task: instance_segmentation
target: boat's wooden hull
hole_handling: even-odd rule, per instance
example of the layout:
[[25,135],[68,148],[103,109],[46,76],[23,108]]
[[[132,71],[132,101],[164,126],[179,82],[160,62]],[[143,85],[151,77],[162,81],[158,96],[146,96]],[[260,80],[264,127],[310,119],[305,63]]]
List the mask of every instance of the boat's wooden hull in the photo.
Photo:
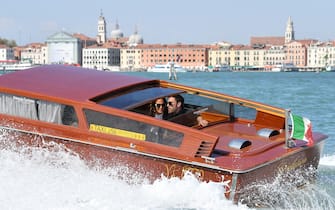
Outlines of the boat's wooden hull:
[[24,144],[28,146],[47,147],[51,141],[63,145],[68,149],[76,153],[90,165],[95,167],[97,163],[101,167],[110,167],[119,166],[126,167],[126,169],[120,177],[130,177],[127,181],[131,181],[131,177],[138,176],[145,180],[153,181],[160,178],[163,175],[167,177],[182,177],[187,172],[191,172],[197,176],[202,181],[209,181],[220,182],[229,181],[226,190],[226,197],[237,202],[246,195],[244,189],[258,181],[265,180],[270,181],[280,173],[291,173],[296,170],[302,170],[309,167],[317,168],[324,141],[320,142],[312,147],[307,147],[288,155],[284,156],[273,161],[247,171],[242,171],[236,170],[232,171],[216,167],[210,164],[191,162],[160,156],[142,153],[134,149],[127,149],[94,144],[84,139],[56,138],[52,136],[43,135],[24,131],[19,129],[13,129],[6,129],[9,136],[15,137],[16,143]]

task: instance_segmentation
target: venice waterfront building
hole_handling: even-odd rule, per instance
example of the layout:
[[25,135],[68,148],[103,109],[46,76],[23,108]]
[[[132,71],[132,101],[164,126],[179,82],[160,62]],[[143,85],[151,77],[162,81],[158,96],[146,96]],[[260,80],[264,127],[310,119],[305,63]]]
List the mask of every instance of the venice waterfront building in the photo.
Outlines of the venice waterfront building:
[[96,45],[83,49],[83,61],[82,66],[86,68],[91,68],[99,70],[108,70],[112,71],[114,70],[118,70],[120,65],[120,49],[118,48],[104,47],[100,47]]
[[1,61],[4,62],[8,60],[14,60],[14,49],[12,48],[10,48],[4,45],[0,45],[0,63]]
[[64,31],[62,31],[54,34],[49,37],[48,38],[46,42],[48,51],[48,63],[51,64],[77,64],[81,65],[82,63],[82,44],[81,40]]
[[36,43],[31,43],[23,48],[21,51],[21,60],[24,61],[28,61],[32,63],[33,64],[47,64],[48,50],[46,44]]
[[307,54],[308,56],[307,62],[307,66],[312,67],[320,67],[335,66],[335,41],[329,41],[327,42],[317,42],[309,46]]
[[128,37],[124,35],[117,21],[113,30],[111,30],[110,37],[107,37],[107,23],[101,11],[97,24],[98,28],[96,38],[91,38],[81,34],[72,34],[62,31],[54,34],[48,37],[45,44],[34,43],[21,47],[17,47],[14,51],[5,46],[0,46],[0,60],[6,60],[15,59],[22,60],[29,59],[35,64],[78,64],[84,67],[102,70],[131,70],[135,71],[150,68],[157,64],[166,64],[170,61],[190,70],[205,70],[212,67],[226,65],[237,70],[269,70],[276,66],[283,66],[288,64],[302,70],[318,70],[323,69],[328,66],[335,66],[335,41],[322,42],[314,39],[310,39],[296,40],[295,33],[292,19],[289,17],[287,22],[284,36],[275,36],[251,37],[249,45],[236,45],[226,42],[219,42],[212,44],[207,44],[201,45],[176,43],[178,44],[144,44],[143,37],[138,33],[137,26],[134,33]]

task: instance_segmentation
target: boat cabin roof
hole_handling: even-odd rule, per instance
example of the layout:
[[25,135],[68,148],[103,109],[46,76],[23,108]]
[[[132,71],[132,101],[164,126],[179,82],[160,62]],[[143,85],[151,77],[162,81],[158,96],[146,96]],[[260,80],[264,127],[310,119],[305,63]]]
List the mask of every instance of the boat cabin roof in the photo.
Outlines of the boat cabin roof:
[[87,101],[91,99],[98,99],[110,92],[115,92],[116,90],[143,83],[159,83],[158,81],[140,77],[132,77],[119,73],[98,71],[90,69],[85,69],[72,66],[56,65],[52,65],[48,66],[41,66],[26,70],[0,76],[0,88],[26,92],[32,92],[36,94],[45,95],[52,97],[58,97],[71,100],[80,101]]

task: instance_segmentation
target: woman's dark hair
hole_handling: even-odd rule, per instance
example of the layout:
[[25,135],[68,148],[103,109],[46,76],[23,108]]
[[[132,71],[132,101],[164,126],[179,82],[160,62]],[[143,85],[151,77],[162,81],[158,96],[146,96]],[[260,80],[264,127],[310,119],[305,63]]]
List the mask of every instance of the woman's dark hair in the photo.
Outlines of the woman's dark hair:
[[168,112],[166,104],[167,104],[166,99],[164,98],[159,98],[155,100],[151,103],[150,104],[149,111],[149,115],[153,117],[155,116],[156,110],[155,104],[158,99],[163,99],[164,104],[163,109],[163,119],[167,119]]

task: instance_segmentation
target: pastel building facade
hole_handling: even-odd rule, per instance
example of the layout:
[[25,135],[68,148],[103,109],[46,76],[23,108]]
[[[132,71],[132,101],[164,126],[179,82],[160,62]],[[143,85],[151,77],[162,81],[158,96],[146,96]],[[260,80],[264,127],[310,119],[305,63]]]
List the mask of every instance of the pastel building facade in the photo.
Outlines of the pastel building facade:
[[231,51],[230,56],[231,56],[230,61],[230,65],[232,68],[237,70],[242,69],[258,69],[263,67],[264,65],[265,60],[265,56],[267,52],[265,47],[257,47],[257,48],[249,46],[239,45],[238,45],[231,47]]
[[307,62],[307,66],[321,68],[329,66],[335,66],[335,41],[330,41],[328,42],[318,42],[310,45],[307,49],[308,50],[307,55],[308,55]]
[[147,68],[152,67],[157,64],[166,64],[172,62],[177,64],[187,69],[192,70],[200,70],[205,68],[208,64],[208,51],[210,47],[209,45],[177,44],[173,44],[169,45],[165,44],[158,44],[154,45],[145,45],[138,47],[142,49],[141,61],[143,68]]
[[75,37],[67,32],[62,31],[56,33],[52,35],[46,40],[48,60],[48,64],[77,64],[81,65],[82,63],[82,43],[80,39]]
[[46,44],[38,43],[32,43],[22,48],[21,53],[21,60],[24,61],[28,61],[32,63],[33,64],[47,64],[48,62],[48,52]]
[[264,59],[264,63],[263,63],[265,67],[270,66],[270,67],[278,65],[283,65],[285,62],[285,46],[283,45],[274,45],[270,47],[267,47]]
[[142,52],[143,50],[141,45],[136,45],[138,46],[131,47],[127,47],[120,49],[120,69],[123,70],[129,70],[131,71],[142,70],[146,69],[146,66],[141,63],[142,57]]
[[119,68],[115,68],[120,66],[120,49],[118,48],[109,47],[105,46],[101,47],[97,45],[94,45],[83,49],[83,53],[82,66],[86,68],[91,68],[99,70],[109,70],[111,71]]
[[233,45],[229,43],[225,42],[219,42],[214,45],[210,46],[210,48],[208,51],[208,67],[213,68],[211,67],[226,65],[230,66],[231,64],[232,57],[231,56],[231,49]]
[[0,62],[4,62],[8,60],[14,60],[15,56],[14,55],[14,49],[6,46],[7,45],[0,45]]
[[292,64],[297,67],[305,67],[307,64],[307,47],[317,42],[316,40],[300,40],[298,41],[292,41],[289,43],[285,44],[286,49],[285,54],[285,63],[290,64]]

